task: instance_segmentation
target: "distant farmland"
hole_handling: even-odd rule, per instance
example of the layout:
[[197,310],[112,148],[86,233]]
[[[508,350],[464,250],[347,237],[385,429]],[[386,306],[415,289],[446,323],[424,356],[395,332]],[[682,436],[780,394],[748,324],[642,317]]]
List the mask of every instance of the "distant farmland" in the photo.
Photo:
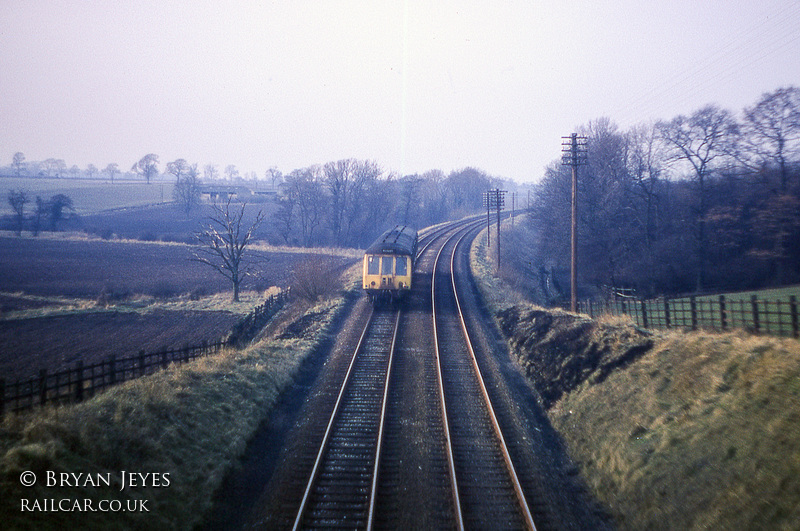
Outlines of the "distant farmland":
[[[96,298],[106,288],[120,294],[136,294],[166,297],[188,293],[198,289],[207,294],[230,290],[230,286],[224,278],[207,266],[190,261],[190,248],[185,245],[178,245],[92,240],[62,240],[39,238],[0,238],[0,292],[21,292],[32,295],[83,298]],[[300,254],[282,253],[267,253],[252,250],[253,259],[264,265],[258,278],[246,280],[243,289],[252,289],[257,282],[265,288],[271,285],[284,286],[290,284],[292,267],[304,256]]]
[[148,185],[143,181],[115,180],[113,184],[108,180],[33,178],[1,177],[0,184],[3,200],[0,206],[0,216],[12,214],[11,207],[5,199],[8,190],[23,190],[27,192],[31,202],[27,207],[31,212],[35,207],[35,199],[37,195],[45,199],[57,194],[64,194],[72,199],[77,214],[81,216],[115,208],[149,205],[172,201],[173,184],[169,182],[155,182]]
[[[40,368],[51,370],[72,366],[80,359],[86,363],[106,358],[110,355],[123,356],[136,354],[141,349],[151,351],[166,347],[176,347],[219,339],[236,323],[241,316],[226,310],[177,310],[160,305],[180,295],[184,301],[188,293],[203,298],[218,293],[228,293],[231,287],[224,278],[207,266],[189,260],[191,250],[188,245],[96,240],[0,237],[0,378],[27,378],[35,375]],[[258,267],[258,275],[245,281],[242,290],[264,290],[271,286],[287,287],[293,283],[293,272],[303,260],[317,259],[317,255],[259,251],[253,249],[249,254]],[[38,315],[45,307],[61,308],[70,301],[87,309]],[[353,258],[329,257],[334,267],[353,262]],[[93,304],[102,295],[118,306],[97,307]],[[150,302],[136,303],[137,296],[153,297]],[[8,319],[8,312],[35,311],[26,313]]]
[[[213,212],[212,204],[201,204],[187,215],[178,205],[170,203],[143,207],[122,208],[83,216],[75,222],[70,224],[70,228],[107,238],[115,237],[148,241],[172,241],[194,243],[194,234]],[[273,203],[246,204],[244,223],[248,226],[254,219],[259,210],[263,210],[268,216],[276,208]],[[266,238],[270,225],[265,222],[255,236],[260,239]]]

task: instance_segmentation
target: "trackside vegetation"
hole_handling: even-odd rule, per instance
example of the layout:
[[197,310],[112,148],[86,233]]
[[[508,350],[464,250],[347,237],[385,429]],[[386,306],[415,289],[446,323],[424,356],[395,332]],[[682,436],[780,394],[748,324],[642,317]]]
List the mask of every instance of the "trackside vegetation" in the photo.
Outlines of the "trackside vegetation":
[[472,250],[472,266],[484,299],[493,311],[519,366],[537,389],[551,421],[596,498],[607,507],[620,529],[794,529],[800,519],[800,343],[796,340],[753,335],[741,331],[726,333],[649,331],[636,326],[627,318],[608,316],[594,320],[586,316],[536,307],[511,294],[511,302],[501,303],[497,293],[508,299],[511,289],[493,275],[493,265],[486,260],[485,237],[477,239]]
[[[88,401],[72,406],[47,409],[25,415],[6,415],[0,426],[0,513],[5,529],[62,529],[67,526],[88,529],[193,529],[210,509],[214,491],[245,450],[248,441],[275,404],[281,392],[291,384],[304,359],[312,352],[337,314],[345,307],[345,295],[341,294],[316,304],[290,305],[275,318],[288,324],[299,319],[305,328],[303,334],[287,339],[276,339],[279,326],[267,326],[274,332],[241,350],[231,350],[122,384]],[[63,505],[72,511],[44,512],[21,511],[22,507],[44,507],[52,499],[78,500],[81,508],[122,507],[123,511],[75,510],[73,504]],[[33,472],[38,480],[33,487],[22,486],[24,472]],[[349,290],[356,289],[353,271],[344,273]],[[138,485],[131,486],[131,474],[141,473],[138,477]]]

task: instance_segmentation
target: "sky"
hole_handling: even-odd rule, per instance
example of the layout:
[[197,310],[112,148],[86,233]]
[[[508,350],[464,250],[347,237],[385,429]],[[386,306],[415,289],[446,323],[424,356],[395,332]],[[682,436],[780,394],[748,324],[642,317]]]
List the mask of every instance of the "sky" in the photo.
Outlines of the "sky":
[[800,0],[536,1],[373,0],[369,1],[182,1],[0,0],[0,166],[9,165],[15,152],[22,151],[30,162],[56,157],[84,169],[90,162],[101,169],[113,161],[126,170],[148,152],[160,155],[161,169],[178,157],[197,164],[235,165],[241,173],[256,171],[261,178],[270,166],[283,172],[345,158],[369,159],[398,175],[475,167],[493,176],[523,182],[538,181],[548,164],[560,158],[561,138],[591,120],[607,116],[623,130],[637,124],[690,113],[712,102],[737,113],[780,86],[800,85]]

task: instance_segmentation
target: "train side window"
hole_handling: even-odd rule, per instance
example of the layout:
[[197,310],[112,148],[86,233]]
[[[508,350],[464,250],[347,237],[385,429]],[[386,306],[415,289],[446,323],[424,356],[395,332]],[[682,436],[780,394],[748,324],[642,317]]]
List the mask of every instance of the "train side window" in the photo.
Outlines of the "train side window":
[[368,260],[367,273],[370,275],[379,275],[379,257],[373,256],[368,256]]
[[396,275],[401,276],[405,276],[408,274],[407,261],[407,257],[397,257],[396,264]]
[[381,275],[392,275],[393,265],[393,257],[389,256],[383,256],[382,259],[382,264]]

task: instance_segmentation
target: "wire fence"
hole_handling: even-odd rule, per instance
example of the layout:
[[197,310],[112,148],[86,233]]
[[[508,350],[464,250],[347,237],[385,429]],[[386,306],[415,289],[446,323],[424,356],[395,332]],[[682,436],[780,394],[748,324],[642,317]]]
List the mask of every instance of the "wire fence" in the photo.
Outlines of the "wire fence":
[[787,337],[800,338],[797,297],[793,295],[784,300],[763,300],[754,295],[748,298],[727,297],[723,295],[713,297],[705,296],[701,297],[665,298],[649,300],[640,300],[631,298],[602,301],[581,301],[578,305],[578,311],[596,317],[605,314],[630,316],[637,325],[647,328],[715,329],[724,331],[736,328],[754,332]]
[[118,358],[113,355],[100,362],[88,364],[78,361],[74,367],[53,371],[43,367],[37,376],[28,379],[9,382],[0,377],[0,417],[7,411],[20,411],[38,406],[79,402],[89,398],[117,384],[162,370],[172,364],[180,365],[205,356],[215,354],[226,347],[240,347],[248,343],[290,297],[287,289],[276,295],[272,295],[234,326],[226,338],[211,342],[204,341],[199,345],[186,345],[180,348],[170,348],[148,353],[143,350],[134,355]]

